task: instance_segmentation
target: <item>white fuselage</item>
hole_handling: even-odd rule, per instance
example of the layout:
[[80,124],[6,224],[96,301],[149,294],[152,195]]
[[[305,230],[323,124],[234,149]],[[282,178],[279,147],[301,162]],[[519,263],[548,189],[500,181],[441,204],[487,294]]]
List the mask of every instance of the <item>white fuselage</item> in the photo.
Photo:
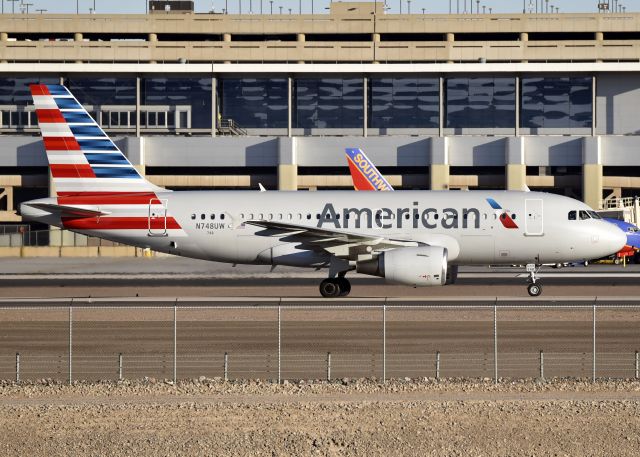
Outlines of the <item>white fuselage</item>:
[[[624,233],[612,224],[598,219],[569,219],[569,212],[591,211],[585,204],[570,198],[546,193],[503,191],[401,191],[383,193],[344,191],[295,192],[220,191],[183,191],[159,193],[153,205],[130,206],[101,204],[99,209],[110,213],[109,217],[120,216],[152,218],[151,229],[143,227],[122,229],[101,227],[99,219],[94,227],[70,228],[74,231],[123,243],[188,257],[238,264],[278,264],[305,267],[329,266],[331,255],[322,250],[299,249],[299,243],[291,240],[288,234],[251,225],[247,221],[271,221],[333,231],[377,236],[388,239],[447,247],[450,263],[455,265],[549,263],[578,261],[603,257],[618,251],[625,243]],[[46,212],[23,206],[22,211],[25,217],[67,228],[66,224]],[[166,217],[169,222],[166,226],[160,222]],[[349,258],[348,248],[341,257]]]

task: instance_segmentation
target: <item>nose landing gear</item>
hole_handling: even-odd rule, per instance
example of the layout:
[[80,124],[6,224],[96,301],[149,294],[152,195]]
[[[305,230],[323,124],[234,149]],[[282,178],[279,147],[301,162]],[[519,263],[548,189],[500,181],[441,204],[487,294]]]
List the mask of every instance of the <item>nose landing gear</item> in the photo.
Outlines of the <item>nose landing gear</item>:
[[529,274],[529,284],[527,287],[528,294],[533,297],[541,296],[542,292],[542,287],[537,281],[536,273],[539,271],[540,267],[534,264],[527,264],[526,269]]
[[348,296],[351,290],[351,285],[349,281],[343,275],[335,278],[328,278],[322,281],[319,287],[320,293],[324,298],[332,298],[343,297]]

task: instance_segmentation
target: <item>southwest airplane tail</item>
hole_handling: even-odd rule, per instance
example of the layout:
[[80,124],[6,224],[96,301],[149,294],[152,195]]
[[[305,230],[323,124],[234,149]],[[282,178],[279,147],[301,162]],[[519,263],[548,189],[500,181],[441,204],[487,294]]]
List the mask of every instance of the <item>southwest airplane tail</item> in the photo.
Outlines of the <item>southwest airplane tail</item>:
[[352,288],[346,274],[353,271],[383,278],[390,283],[421,287],[446,285],[458,265],[526,264],[529,275],[529,295],[540,296],[542,289],[535,274],[541,264],[598,258],[617,252],[625,243],[625,233],[601,219],[584,203],[565,197],[534,192],[494,191],[447,192],[421,191],[389,191],[393,189],[360,149],[347,150],[356,189],[383,190],[388,192],[326,191],[320,192],[189,191],[173,192],[154,185],[141,175],[65,87],[58,85],[33,85],[31,89],[57,196],[25,202],[20,206],[24,220],[32,220],[91,236],[174,255],[235,264],[278,265],[328,269],[328,277],[320,283],[320,293],[325,297],[347,296]]
[[379,171],[373,163],[360,148],[347,148],[346,153],[347,159],[355,190],[358,191],[390,191],[394,190],[393,188]]

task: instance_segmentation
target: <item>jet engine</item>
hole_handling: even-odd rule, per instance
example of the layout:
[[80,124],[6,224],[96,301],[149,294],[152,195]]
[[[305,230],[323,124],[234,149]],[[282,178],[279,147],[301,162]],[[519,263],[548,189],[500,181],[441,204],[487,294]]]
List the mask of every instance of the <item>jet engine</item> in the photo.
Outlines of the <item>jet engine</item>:
[[440,246],[422,246],[420,247],[413,247],[399,248],[388,251],[382,252],[377,258],[356,263],[356,268],[359,273],[386,278],[387,282],[417,287],[434,286],[440,286],[445,284],[447,279],[448,259],[447,249]]

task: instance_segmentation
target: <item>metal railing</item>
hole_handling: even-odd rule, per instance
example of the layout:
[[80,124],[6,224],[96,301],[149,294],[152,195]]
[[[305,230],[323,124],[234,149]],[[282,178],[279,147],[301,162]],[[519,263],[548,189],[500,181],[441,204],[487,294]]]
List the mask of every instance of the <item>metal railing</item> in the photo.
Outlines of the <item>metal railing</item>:
[[600,378],[640,379],[640,306],[560,306],[556,307],[395,305],[337,307],[331,306],[182,306],[177,303],[172,307],[106,306],[26,307],[18,306],[0,308],[0,378],[18,381],[48,378],[59,380],[113,380],[149,378],[177,380],[204,377],[230,380],[256,378],[281,382],[285,379],[313,379],[374,378],[383,382],[391,378],[485,378],[498,382],[502,379],[575,377],[596,380]]
[[66,230],[28,230],[16,231],[12,233],[0,233],[0,247],[16,247],[59,246],[82,247],[97,247],[126,246],[126,245],[96,237],[91,237],[70,231]]
[[238,123],[232,119],[228,118],[221,118],[218,122],[217,130],[219,134],[223,135],[246,136],[248,131],[237,124]]

